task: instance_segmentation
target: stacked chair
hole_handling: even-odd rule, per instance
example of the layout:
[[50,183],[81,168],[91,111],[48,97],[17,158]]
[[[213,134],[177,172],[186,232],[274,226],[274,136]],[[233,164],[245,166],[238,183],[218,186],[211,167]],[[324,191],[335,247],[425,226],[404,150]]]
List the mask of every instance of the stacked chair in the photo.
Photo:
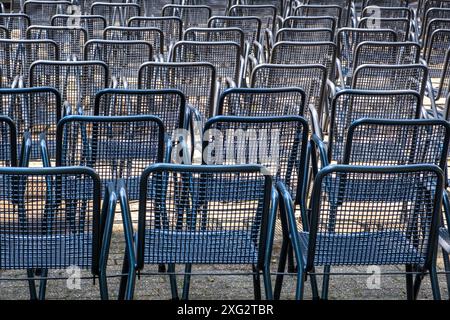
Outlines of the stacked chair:
[[[433,299],[441,299],[437,265],[438,253],[442,251],[447,286],[450,290],[450,260],[448,154],[450,132],[450,1],[294,0],[162,1],[160,7],[152,1],[134,0],[120,2],[27,0],[0,14],[0,195],[3,205],[0,215],[0,270],[17,270],[24,273],[31,299],[45,299],[47,284],[57,270],[77,266],[99,279],[100,298],[111,298],[108,278],[119,277],[118,299],[134,299],[137,276],[153,275],[150,264],[157,268],[156,274],[168,277],[172,299],[188,299],[197,265],[230,265],[252,276],[255,299],[304,298],[305,280],[311,285],[312,299],[328,299],[331,274],[343,267],[391,266],[404,267],[407,299],[418,299],[423,277],[430,275]],[[121,272],[113,274],[108,268],[109,251],[116,246],[123,247]],[[288,277],[296,280],[295,293],[282,287]],[[176,276],[183,275],[181,292]],[[282,249],[272,253],[275,243]]]

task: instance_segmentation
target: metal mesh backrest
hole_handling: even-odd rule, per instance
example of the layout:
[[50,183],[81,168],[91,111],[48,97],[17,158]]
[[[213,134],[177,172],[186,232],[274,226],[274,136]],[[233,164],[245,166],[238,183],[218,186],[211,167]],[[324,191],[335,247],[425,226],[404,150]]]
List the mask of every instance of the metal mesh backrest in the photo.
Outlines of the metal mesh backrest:
[[64,106],[68,103],[71,108],[72,113],[75,114],[80,111],[85,115],[92,115],[94,111],[94,105],[95,95],[97,91],[104,89],[108,86],[108,68],[104,63],[97,61],[56,62],[46,61],[40,61],[33,64],[31,68],[30,81],[31,86],[49,86],[59,89]]
[[153,56],[152,45],[145,41],[120,41],[98,40],[92,40],[87,42],[84,48],[84,60],[99,60],[105,62],[109,68],[111,78],[119,79],[119,85],[128,88],[137,88],[137,82],[138,72],[141,65],[146,62],[151,61]]
[[276,18],[277,14],[277,8],[272,5],[234,5],[229,9],[228,14],[230,16],[239,16],[243,17],[256,16],[260,18],[262,23],[262,28],[268,28],[273,31],[275,27]]
[[27,28],[31,25],[30,17],[24,14],[20,13],[0,13],[0,25],[6,27],[10,32],[10,37],[13,39],[26,39],[26,32]]
[[335,18],[338,26],[342,25],[341,17],[342,13],[342,8],[337,5],[302,5],[295,10],[295,16],[299,16],[312,17],[317,16],[321,17],[326,16],[330,17]]
[[426,54],[429,47],[429,42],[434,31],[441,29],[450,29],[450,16],[446,19],[434,19],[429,22],[425,30],[424,29],[423,38],[424,50],[425,54]]
[[219,100],[218,115],[248,117],[260,117],[297,115],[304,116],[305,94],[301,89],[292,88],[280,89],[248,89],[235,88],[224,91]]
[[88,33],[88,40],[97,39],[102,39],[103,35],[103,30],[107,27],[107,23],[105,18],[101,16],[87,15],[54,15],[51,21],[52,26],[59,26],[61,27],[66,26],[71,27],[78,26],[84,28]]
[[48,40],[6,40],[0,39],[0,62],[2,66],[2,75],[3,79],[2,84],[7,87],[11,86],[14,79],[17,75],[23,77],[24,81],[27,81],[29,77],[29,70],[31,63],[37,60],[59,60],[59,50],[58,46],[54,41]]
[[61,14],[65,14],[68,12],[68,8],[72,5],[70,1],[25,1],[24,6],[24,13],[30,17],[32,25],[50,25],[51,19],[54,15]]
[[314,28],[323,28],[330,29],[335,33],[337,22],[336,18],[331,17],[327,16],[316,16],[314,17],[287,17],[283,22],[283,28],[309,29]]
[[[340,21],[337,25],[341,27],[349,26],[350,24],[350,17],[352,9],[353,1],[349,0],[305,0],[304,3],[311,6],[325,6],[323,5],[332,6],[337,6],[341,8],[340,16],[335,17],[339,17]],[[324,15],[328,15],[330,14],[326,14]]]
[[184,31],[183,40],[188,41],[211,42],[221,42],[219,41],[234,42],[240,44],[241,50],[244,51],[244,34],[242,30],[238,28],[190,28]]
[[164,127],[162,123],[157,117],[151,116],[116,117],[89,117],[71,116],[66,118],[58,125],[57,146],[57,166],[85,166],[94,169],[101,179],[102,187],[106,188],[110,183],[116,184],[120,178],[125,181],[132,198],[136,200],[138,196],[139,186],[139,178],[145,168],[152,164],[164,161]]
[[271,183],[271,178],[260,173],[261,167],[253,167],[237,168],[233,166],[159,166],[146,171],[141,181],[146,188],[141,192],[139,211],[138,242],[137,256],[139,269],[145,264],[172,263],[188,263],[203,264],[207,263],[226,264],[258,264],[262,263],[266,237],[269,202],[268,193]]
[[424,65],[418,64],[414,64],[410,65],[365,65],[358,67],[355,71],[353,79],[352,88],[356,89],[379,90],[414,90],[423,96],[428,78],[428,70]]
[[184,29],[192,27],[206,27],[208,21],[212,14],[211,8],[207,6],[201,5],[165,5],[162,9],[162,16],[172,16],[179,17],[183,21],[183,25]]
[[27,29],[27,38],[31,40],[47,39],[54,41],[58,44],[60,53],[60,60],[70,60],[74,55],[79,60],[81,60],[83,55],[83,46],[88,40],[88,34],[85,29],[78,27],[65,27],[43,26],[32,26]]
[[6,116],[0,115],[0,130],[1,134],[0,143],[0,167],[15,167],[18,165],[17,140],[17,136],[16,127],[13,120]]
[[450,19],[450,2],[444,2],[448,5],[446,7],[436,8],[431,8],[424,12],[424,16],[422,20],[421,33],[421,35],[426,37],[427,33],[427,29],[429,24],[432,20],[435,20]]
[[14,121],[18,134],[16,144],[19,151],[24,133],[29,131],[32,140],[31,159],[35,160],[40,159],[39,136],[41,133],[45,133],[47,138],[50,157],[54,160],[55,152],[55,144],[56,126],[62,115],[60,94],[54,89],[47,87],[33,87],[35,88],[15,89],[0,89],[0,114],[7,116]]
[[436,166],[420,166],[377,169],[362,167],[339,166],[330,168],[320,173],[314,187],[313,193],[315,200],[312,207],[311,228],[307,269],[312,271],[313,265],[380,265],[409,264],[429,268],[437,241],[436,237],[442,190],[443,176]]
[[182,37],[183,23],[181,19],[177,17],[132,17],[128,22],[128,27],[142,27],[157,28],[163,31],[164,37],[165,50],[167,53],[169,45],[180,41]]
[[309,105],[313,105],[321,116],[322,112],[322,105],[323,99],[327,76],[327,72],[325,67],[320,65],[274,65],[264,64],[255,68],[251,76],[251,86],[254,88],[269,88],[292,87],[297,87],[302,89],[306,93],[305,102],[305,110],[307,110]]
[[445,60],[446,54],[448,50],[450,41],[450,30],[440,29],[434,31],[429,41],[429,45],[426,49],[426,53],[425,57],[431,78],[437,78],[441,76],[442,72],[445,68]]
[[373,18],[364,18],[359,21],[358,27],[361,28],[373,29],[375,24],[376,26],[382,29],[390,29],[396,32],[398,41],[406,41],[409,39],[410,25],[410,20],[405,18],[381,18],[377,19]]
[[436,96],[437,99],[444,97],[448,96],[447,95],[450,91],[450,50],[447,50],[443,63],[443,69],[442,67],[440,78],[438,92]]
[[363,119],[355,122],[350,126],[346,144],[347,144],[343,162],[358,165],[382,166],[419,164],[432,164],[440,166],[445,171],[450,130],[450,126],[446,121],[438,120],[385,120]]
[[284,28],[277,31],[275,42],[283,41],[300,42],[329,42],[333,41],[334,35],[333,31],[330,29],[306,29],[288,28]]
[[158,28],[136,27],[109,27],[104,30],[103,36],[104,40],[125,41],[144,41],[148,42],[152,44],[152,48],[154,53],[163,53],[164,45],[164,35],[162,31]]
[[230,5],[229,8],[234,5],[244,4],[247,5],[268,5],[275,6],[277,10],[277,14],[280,16],[284,17],[285,14],[288,6],[289,6],[288,1],[284,0],[249,0],[243,1],[237,0],[236,0],[229,1]]
[[245,39],[248,43],[252,44],[256,41],[260,41],[261,31],[261,27],[262,23],[260,18],[255,16],[249,17],[235,17],[221,16],[217,16],[211,18],[208,22],[208,28],[237,28],[241,29],[244,34]]
[[59,168],[35,168],[31,169],[1,168],[0,173],[0,192],[2,200],[2,209],[0,215],[0,269],[28,269],[33,268],[56,269],[64,269],[70,266],[76,266],[86,269],[91,269],[93,273],[98,274],[98,261],[100,250],[100,198],[98,178],[93,171],[80,168],[63,169]]
[[299,65],[304,64],[320,64],[326,67],[329,78],[332,78],[334,74],[336,55],[336,45],[331,42],[318,42],[314,43],[308,42],[278,42],[273,47],[270,58],[270,63],[275,64],[295,64]]
[[410,1],[408,0],[364,0],[363,4],[363,8],[365,8],[369,6],[388,7],[407,7]]
[[371,29],[344,28],[338,31],[337,39],[338,57],[340,58],[343,70],[344,75],[351,76],[353,71],[354,56],[353,56],[357,46],[362,42],[366,41],[387,42],[396,42],[397,40],[395,32],[391,30]]
[[151,62],[143,65],[139,72],[139,89],[154,89],[158,90],[167,89],[178,89],[185,95],[187,103],[196,108],[205,119],[210,118],[213,114],[216,74],[214,66],[208,63],[161,63]]
[[240,66],[241,49],[239,44],[234,42],[194,42],[182,41],[175,44],[172,53],[171,60],[175,62],[210,62],[216,69],[218,79],[219,79],[223,84],[228,76],[237,83],[239,78]]
[[377,91],[347,90],[343,90],[337,94],[333,100],[331,113],[330,126],[329,130],[330,134],[328,152],[329,161],[336,161],[342,164],[345,141],[348,130],[353,121],[363,118],[386,119],[414,119],[420,117],[421,103],[421,98],[418,93],[409,91],[409,92],[394,91],[381,93]]
[[205,140],[203,147],[204,162],[209,165],[260,164],[271,173],[274,180],[283,182],[295,199],[298,188],[298,184],[302,181],[304,165],[306,158],[307,138],[309,129],[305,118],[288,116],[280,117],[228,117],[217,117],[207,122],[203,136]]
[[413,42],[362,42],[357,47],[355,52],[354,65],[355,68],[365,64],[390,64],[394,65],[409,64],[415,64],[419,63],[420,57],[420,47],[417,43]]
[[412,12],[410,8],[402,7],[390,7],[370,6],[366,6],[362,11],[361,16],[362,18],[366,18],[370,17],[376,13],[380,18],[405,18],[409,20],[411,20],[412,16]]
[[10,33],[8,29],[2,26],[0,26],[0,38],[3,39],[10,39]]
[[164,124],[167,133],[171,137],[176,129],[185,127],[185,117],[186,111],[184,94],[177,90],[134,90],[108,89],[99,92],[96,96],[96,103],[94,115],[107,116],[153,115],[158,116]]
[[140,5],[133,3],[116,3],[100,2],[96,2],[92,4],[90,14],[103,16],[106,20],[108,26],[126,26],[128,19],[136,16],[140,16],[141,10]]

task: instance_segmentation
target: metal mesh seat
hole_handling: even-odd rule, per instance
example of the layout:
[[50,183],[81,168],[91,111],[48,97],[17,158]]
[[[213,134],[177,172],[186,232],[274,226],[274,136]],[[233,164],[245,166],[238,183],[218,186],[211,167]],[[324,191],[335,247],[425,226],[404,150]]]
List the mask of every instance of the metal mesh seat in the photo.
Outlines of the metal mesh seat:
[[275,42],[287,41],[290,42],[334,42],[334,32],[330,29],[315,29],[311,28],[307,29],[287,28],[283,28],[278,31],[276,35]]
[[157,28],[137,27],[108,27],[104,30],[103,37],[104,40],[121,41],[144,41],[148,42],[152,44],[152,49],[155,54],[163,54],[164,46],[164,34],[161,30]]
[[30,72],[30,86],[50,86],[56,88],[61,94],[62,103],[65,109],[66,113],[73,113],[71,114],[81,113],[85,115],[93,115],[95,95],[98,91],[108,87],[109,75],[108,67],[105,63],[98,61],[37,61],[31,65]]
[[164,126],[161,120],[155,116],[145,115],[137,116],[67,116],[58,124],[57,139],[57,149],[56,166],[84,166],[94,169],[101,181],[103,190],[110,184],[118,188],[118,182],[121,178],[126,184],[131,199],[137,200],[139,192],[139,178],[145,168],[154,163],[164,162],[165,153],[164,146]]
[[162,8],[162,16],[172,16],[179,17],[183,22],[183,26],[185,30],[192,27],[207,27],[208,20],[212,15],[212,11],[209,6],[201,5],[174,5],[170,4],[166,5]]
[[229,8],[227,15],[229,16],[233,16],[246,17],[255,16],[260,18],[262,24],[262,28],[266,28],[270,30],[275,31],[275,26],[277,14],[277,7],[272,5],[234,5]]
[[240,44],[241,50],[244,53],[244,40],[245,42],[244,32],[239,28],[231,27],[233,28],[189,28],[184,31],[183,36],[184,41],[210,42],[234,42]]
[[50,25],[51,19],[54,15],[61,14],[65,14],[68,12],[68,8],[72,5],[70,1],[41,1],[43,0],[36,1],[34,0],[24,1],[23,12],[30,17],[32,25]]
[[410,91],[386,91],[388,92],[357,90],[342,90],[336,94],[333,100],[331,112],[329,134],[329,142],[327,148],[328,163],[332,162],[343,163],[343,157],[348,129],[354,121],[362,118],[383,119],[413,119],[420,118],[421,114],[421,97],[418,92]]
[[26,39],[26,32],[27,28],[31,25],[31,21],[29,16],[22,13],[0,13],[0,25],[4,27],[9,30],[11,39]]
[[411,8],[407,7],[396,7],[382,6],[384,7],[370,5],[365,7],[364,7],[361,13],[361,18],[367,18],[371,16],[376,12],[380,18],[405,18],[411,21],[413,16]]
[[141,15],[141,7],[137,4],[133,3],[101,2],[94,2],[91,6],[90,14],[103,16],[107,22],[107,26],[120,26],[124,27],[127,26],[127,22],[130,18]]
[[51,21],[51,25],[54,26],[64,27],[67,26],[72,27],[77,26],[81,27],[87,31],[88,35],[88,40],[97,39],[102,39],[104,30],[107,26],[107,21],[103,16],[89,15],[64,15],[60,14],[52,17]]
[[152,60],[153,54],[152,45],[145,41],[122,41],[100,40],[89,40],[84,47],[84,60],[99,60],[104,62],[108,65],[112,82],[112,87],[121,86],[125,88],[137,88],[137,79],[140,66],[144,63]]
[[233,82],[239,86],[241,81],[241,63],[242,51],[239,43],[231,42],[202,42],[182,41],[175,44],[170,57],[172,62],[210,62],[215,68],[218,81],[225,86],[227,82]]
[[335,19],[337,26],[342,27],[341,15],[342,17],[342,7],[335,5],[302,5],[295,9],[295,16],[308,17],[331,17]]
[[182,37],[183,28],[183,24],[182,20],[178,17],[131,17],[128,22],[128,27],[137,27],[158,28],[163,32],[164,36],[164,43],[165,47],[164,51],[167,53],[169,49],[169,46],[179,41],[181,41]]
[[1,82],[3,86],[10,87],[17,81],[17,77],[20,77],[23,82],[28,81],[30,64],[37,60],[59,60],[59,50],[58,46],[54,41],[48,40],[8,40],[0,39],[0,61],[2,65],[2,80]]
[[50,156],[53,160],[55,156],[55,148],[56,126],[58,122],[62,117],[61,98],[59,93],[56,89],[49,87],[34,87],[32,88],[8,89],[0,89],[0,114],[7,116],[14,121],[18,136],[15,144],[17,150],[21,153],[21,146],[22,138],[25,134],[29,134],[31,139],[32,144],[29,157],[33,160],[40,160],[39,137],[43,132],[47,135],[49,143],[49,150]]
[[105,116],[121,116],[144,115],[153,115],[159,117],[162,121],[169,137],[171,138],[177,129],[186,129],[189,110],[186,108],[184,94],[178,90],[173,89],[157,90],[134,90],[112,89],[107,89],[98,92],[95,99],[95,110],[94,115]]
[[405,18],[381,18],[377,19],[373,18],[364,18],[359,21],[358,28],[373,29],[373,24],[376,24],[381,29],[390,29],[396,32],[398,41],[408,41],[410,37],[410,20]]
[[48,39],[54,41],[58,44],[61,60],[71,60],[74,58],[78,60],[82,59],[83,53],[83,48],[88,39],[88,34],[85,29],[78,27],[65,27],[43,26],[31,26],[26,31],[27,39],[33,40]]
[[157,90],[170,89],[178,89],[185,95],[187,103],[198,111],[203,121],[213,116],[215,111],[214,111],[216,72],[213,64],[200,62],[196,63],[163,63],[151,62],[142,65],[139,71],[139,89],[153,89]]
[[287,17],[283,22],[282,28],[309,29],[331,29],[334,35],[335,34],[337,22],[337,19],[332,17],[326,16],[316,16],[312,17],[296,16]]

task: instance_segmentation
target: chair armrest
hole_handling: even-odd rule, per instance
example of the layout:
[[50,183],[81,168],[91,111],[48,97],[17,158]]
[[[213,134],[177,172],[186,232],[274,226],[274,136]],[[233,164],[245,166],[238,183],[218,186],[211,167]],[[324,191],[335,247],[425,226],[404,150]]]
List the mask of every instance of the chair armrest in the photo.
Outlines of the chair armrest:
[[17,88],[18,86],[19,79],[19,75],[16,75],[11,84],[11,89]]
[[169,163],[171,162],[172,144],[172,140],[170,136],[169,135],[165,135],[165,139],[164,137],[165,142],[164,159],[163,159],[165,163]]
[[226,77],[225,80],[227,87],[227,89],[232,88],[236,88],[238,87],[235,81],[230,77]]
[[125,187],[123,181],[119,181],[118,190],[119,199],[122,216],[124,231],[125,242],[127,250],[126,251],[126,257],[129,262],[129,273],[135,272],[137,266],[136,255],[136,244],[134,240],[134,233],[129,204],[126,188]]
[[312,148],[311,153],[315,152],[317,148],[319,152],[320,159],[322,163],[322,168],[323,168],[329,165],[327,149],[325,144],[322,139],[319,138],[316,134],[312,134],[310,141],[311,143]]
[[19,167],[28,167],[31,155],[32,143],[31,133],[27,131],[23,135],[23,136],[20,155],[19,160]]
[[47,133],[43,132],[39,135],[39,144],[43,167],[51,167],[50,157],[47,144],[46,138],[46,134]]
[[341,88],[345,88],[346,86],[345,80],[343,74],[342,68],[342,64],[339,58],[336,58],[336,67],[338,74]]
[[308,105],[309,109],[311,118],[312,126],[312,132],[318,136],[320,140],[321,138],[322,140],[323,135],[320,123],[320,118],[318,113],[316,109],[313,105]]
[[276,222],[278,205],[279,199],[279,195],[276,186],[272,186],[271,195],[271,204],[267,228],[267,233],[266,246],[265,255],[264,259],[266,267],[270,267],[270,265],[272,254],[274,238]]
[[64,101],[63,106],[63,117],[67,116],[72,115],[72,107],[68,101]]
[[262,45],[257,41],[255,41],[253,42],[254,48],[254,53],[257,55],[255,56],[259,64],[265,63],[264,49]]
[[266,28],[264,32],[265,36],[266,47],[269,53],[270,51],[271,53],[274,43],[274,37],[273,33],[270,29]]

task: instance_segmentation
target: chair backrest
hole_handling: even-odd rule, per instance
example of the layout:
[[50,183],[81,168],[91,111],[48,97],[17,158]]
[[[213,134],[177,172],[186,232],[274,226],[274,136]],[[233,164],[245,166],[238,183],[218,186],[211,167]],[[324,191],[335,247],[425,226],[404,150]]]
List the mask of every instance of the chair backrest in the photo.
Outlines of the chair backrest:
[[331,29],[315,28],[304,29],[292,28],[283,28],[278,30],[276,35],[275,42],[287,41],[290,42],[334,42],[334,34]]
[[58,44],[61,60],[70,60],[74,57],[79,60],[81,60],[83,56],[83,48],[88,39],[88,31],[81,27],[37,26],[30,26],[26,32],[27,39],[32,40],[48,39],[54,41]]
[[354,121],[363,118],[386,119],[416,119],[420,118],[421,112],[421,97],[419,93],[415,91],[374,91],[345,89],[337,93],[332,102],[331,111],[329,133],[328,156],[328,162],[335,161],[338,163],[342,163],[348,129]]
[[94,111],[94,99],[97,92],[108,87],[109,75],[108,67],[104,62],[98,61],[37,61],[30,66],[30,86],[50,86],[56,88],[61,94],[62,103],[65,108],[70,107],[71,114],[81,113],[85,115],[92,115]]
[[244,49],[245,36],[243,31],[240,28],[232,27],[230,28],[189,28],[184,31],[183,36],[184,41],[210,42],[234,42],[239,44],[243,53]]
[[10,37],[13,39],[26,39],[26,32],[27,28],[31,25],[31,20],[29,16],[25,14],[21,13],[0,13],[0,25],[6,27],[10,32]]
[[264,265],[264,253],[271,238],[274,210],[270,208],[271,200],[272,179],[270,175],[263,175],[263,167],[255,165],[227,166],[211,166],[158,164],[150,167],[142,174],[141,181],[137,250],[137,269],[142,269],[144,264],[187,263],[202,264],[206,263],[227,264],[252,264],[260,268]]
[[165,52],[167,52],[170,45],[182,40],[182,36],[183,28],[183,21],[178,17],[169,16],[167,17],[133,17],[129,19],[128,23],[128,27],[141,27],[158,28],[163,32],[164,36]]
[[102,233],[101,229],[100,186],[99,176],[91,169],[78,167],[68,168],[0,168],[2,207],[0,218],[2,245],[0,249],[0,269],[64,269],[74,265],[84,269],[90,269],[93,274],[98,275]]
[[94,2],[91,6],[90,14],[103,16],[106,20],[108,26],[126,26],[128,19],[137,16],[141,16],[141,8],[138,4],[134,3],[98,2]]
[[218,115],[245,117],[260,117],[283,116],[304,116],[305,112],[305,104],[306,94],[302,89],[298,88],[232,88],[224,91],[219,98],[218,109]]
[[183,25],[184,29],[192,27],[206,27],[209,19],[212,15],[212,11],[210,7],[205,5],[183,5],[167,4],[162,9],[162,16],[172,16],[179,17],[183,21]]
[[275,182],[282,182],[291,193],[293,199],[297,199],[302,189],[305,177],[306,159],[309,127],[306,119],[298,116],[272,116],[266,117],[257,115],[257,117],[241,116],[218,116],[211,119],[205,124],[203,135],[204,139],[203,146],[203,163],[209,165],[223,165],[256,164],[262,165],[272,176]]
[[56,166],[84,166],[92,168],[99,176],[104,190],[110,183],[116,186],[119,179],[123,179],[128,187],[133,199],[138,200],[139,178],[143,171],[151,164],[164,162],[165,131],[163,123],[158,117],[150,115],[140,115],[136,116],[66,116],[58,123],[56,151]]
[[394,65],[409,64],[418,64],[420,61],[421,55],[421,50],[419,44],[412,42],[377,42],[367,41],[359,44],[356,48],[354,56],[354,67],[355,69],[364,64],[390,64]]
[[142,65],[139,71],[139,78],[138,89],[152,89],[156,90],[171,89],[178,89],[186,96],[186,103],[198,110],[203,117],[207,119],[214,115],[215,90],[216,78],[216,72],[215,68],[212,64],[204,62],[188,63],[176,63],[172,62],[166,63],[150,62]]
[[[352,10],[353,2],[354,1],[348,0],[305,0],[304,3],[311,6],[337,6],[341,9],[340,16],[335,16],[339,18],[338,26],[341,27],[350,26],[350,19]],[[332,11],[329,13],[333,13],[333,9]],[[330,15],[328,14],[323,14],[326,15]]]
[[0,167],[18,167],[18,148],[17,131],[16,126],[14,122],[11,118],[6,115],[0,115],[0,130],[1,134],[0,145]]
[[261,34],[262,22],[260,18],[256,16],[247,16],[243,17],[237,16],[214,16],[209,19],[208,24],[208,28],[237,28],[241,29],[245,37],[245,41],[252,45],[253,45],[254,41],[261,41]]
[[362,7],[365,8],[370,6],[387,7],[408,7],[410,0],[364,0],[363,3]]
[[353,89],[376,90],[413,90],[419,93],[423,98],[428,78],[428,68],[421,64],[395,65],[372,65],[367,64],[359,67],[354,71],[352,86]]
[[424,40],[425,42],[428,32],[428,27],[433,19],[437,21],[440,20],[450,19],[450,2],[446,2],[448,6],[444,7],[430,8],[426,11],[425,10],[424,15],[421,20],[421,24],[420,35],[422,36],[422,40]]
[[97,93],[95,99],[95,108],[94,115],[107,117],[112,116],[152,115],[159,117],[163,123],[167,133],[171,138],[177,129],[187,129],[188,114],[189,110],[186,106],[186,100],[184,95],[181,91],[173,89],[151,90],[135,90],[113,89],[105,89]]
[[310,17],[306,16],[292,16],[286,18],[283,22],[282,28],[308,29],[317,29],[317,28],[321,29],[323,28],[332,30],[334,35],[336,30],[337,24],[337,19],[329,16],[314,16]]
[[170,58],[174,62],[209,62],[215,67],[218,80],[223,83],[229,78],[238,83],[241,69],[241,61],[242,51],[239,43],[231,42],[206,42],[184,41],[180,41],[174,45]]
[[30,134],[32,142],[30,158],[34,160],[40,160],[39,139],[40,134],[44,133],[47,137],[48,141],[50,157],[54,160],[55,152],[55,144],[56,126],[58,122],[62,117],[61,95],[55,88],[49,87],[33,87],[30,88],[0,89],[0,114],[8,117],[14,122],[17,133],[17,139],[16,144],[18,152],[22,152],[20,149],[22,138],[25,134]]
[[433,32],[426,48],[424,48],[424,57],[426,61],[429,72],[431,78],[437,78],[441,77],[443,69],[445,71],[445,58],[449,47],[450,35],[450,30],[446,29],[438,29]]
[[102,39],[103,35],[103,30],[107,27],[107,23],[106,19],[102,16],[96,15],[72,15],[60,14],[52,17],[51,24],[53,26],[65,27],[66,26],[71,27],[78,26],[84,28],[88,33],[88,40],[97,39]]
[[368,17],[363,18],[359,21],[358,28],[370,29],[374,29],[374,26],[377,26],[378,29],[390,29],[396,32],[398,42],[399,41],[408,41],[410,34],[410,27],[411,23],[409,19],[405,18],[379,18]]
[[[319,172],[314,184],[312,196],[312,207],[306,270],[311,271],[315,266],[330,265],[417,265],[426,270],[430,269],[438,242],[438,234],[444,177],[441,169],[434,165],[420,165],[377,167],[345,166],[329,166]],[[290,218],[290,227],[295,227],[295,221]]]
[[235,16],[246,17],[255,16],[260,18],[262,23],[262,27],[263,29],[267,28],[273,31],[275,31],[276,20],[277,16],[277,7],[272,5],[232,5],[228,11],[227,16]]
[[336,19],[337,26],[342,27],[342,22],[341,18],[342,14],[342,8],[338,5],[330,5],[302,5],[296,8],[295,12],[295,16],[316,17],[316,16],[321,17],[327,16]]
[[382,7],[374,5],[370,5],[363,8],[361,14],[361,18],[367,18],[377,14],[378,17],[383,18],[405,18],[411,21],[413,16],[413,13],[410,7]]
[[112,82],[118,81],[117,85],[126,88],[137,88],[137,79],[140,66],[144,63],[152,60],[153,56],[152,46],[149,42],[143,41],[123,41],[101,40],[89,40],[84,47],[84,60],[99,60],[104,62],[108,65]]
[[320,116],[322,113],[322,108],[326,83],[327,83],[327,71],[325,67],[321,65],[283,65],[263,64],[258,66],[253,70],[250,83],[252,88],[270,88],[293,87],[301,88],[306,93],[305,102],[305,113],[310,105],[314,106]]
[[0,39],[0,62],[2,66],[2,76],[3,78],[2,85],[6,87],[11,87],[12,84],[17,77],[21,77],[25,81],[27,81],[29,77],[29,70],[32,63],[38,60],[59,60],[59,48],[56,42],[49,40],[10,40]]
[[164,50],[164,34],[161,30],[157,28],[141,27],[107,27],[103,33],[103,40],[122,41],[145,41],[151,43],[153,54],[159,54],[157,53],[163,54]]
[[50,1],[34,0],[24,1],[23,12],[29,16],[31,20],[31,25],[50,25],[51,19],[54,15],[61,14],[67,14],[68,10],[71,5],[71,1],[56,1],[54,0]]
[[395,120],[377,119],[361,119],[353,122],[348,129],[346,144],[343,160],[344,164],[372,166],[389,166],[419,164],[433,164],[438,166],[445,172],[447,165],[448,146],[450,137],[450,125],[447,121],[432,119]]
[[[424,55],[426,55],[429,47],[431,47],[429,43],[431,39],[432,35],[436,30],[445,29],[450,29],[450,16],[448,17],[443,19],[439,18],[430,20],[425,30],[423,30],[422,39],[423,46],[424,50]],[[450,9],[449,12],[450,14]]]

